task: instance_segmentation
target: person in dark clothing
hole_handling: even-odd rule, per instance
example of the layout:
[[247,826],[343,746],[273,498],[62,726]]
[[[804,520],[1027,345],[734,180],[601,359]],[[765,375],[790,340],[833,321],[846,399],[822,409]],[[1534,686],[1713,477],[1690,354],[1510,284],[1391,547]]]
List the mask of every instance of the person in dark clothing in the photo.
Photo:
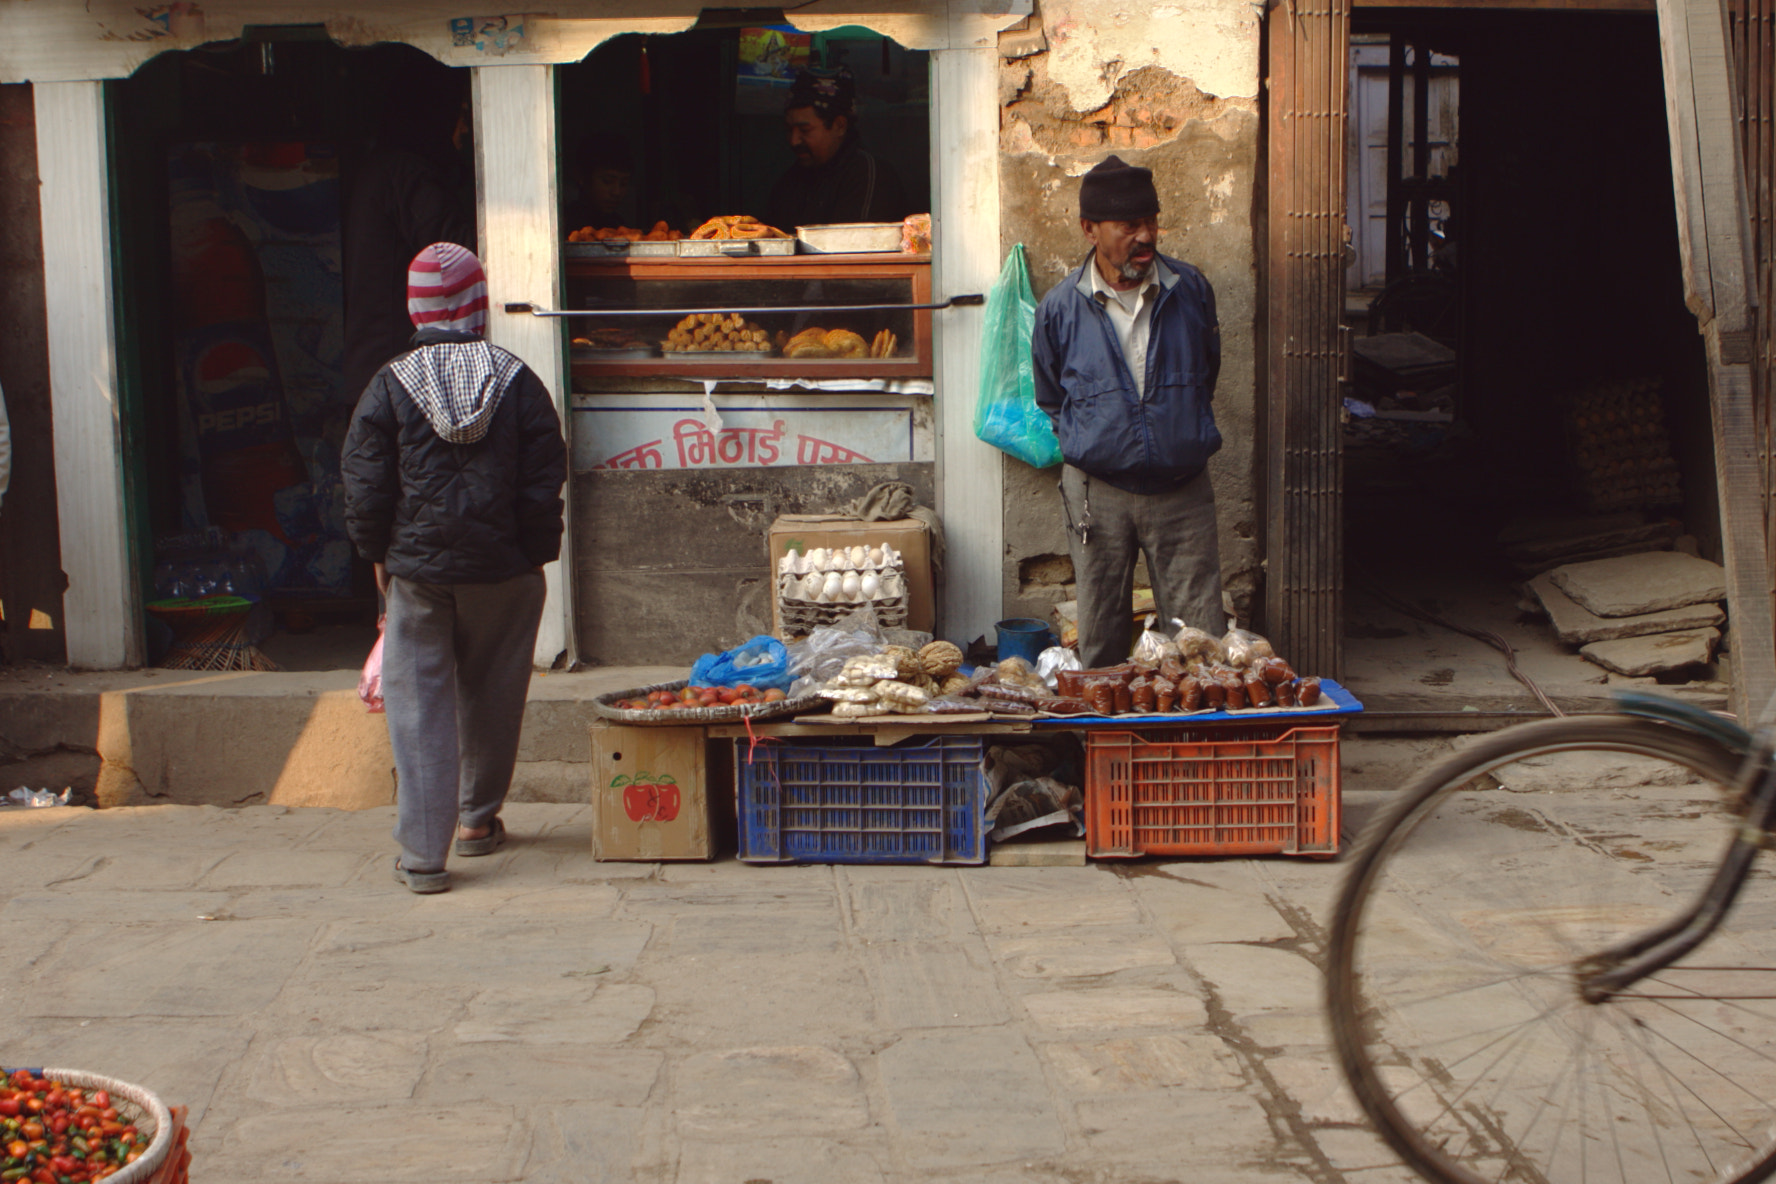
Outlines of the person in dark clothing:
[[1078,653],[1088,669],[1114,665],[1129,654],[1133,576],[1138,554],[1145,553],[1159,615],[1220,635],[1225,628],[1214,493],[1205,465],[1222,443],[1211,406],[1222,353],[1213,289],[1197,268],[1157,252],[1159,202],[1151,172],[1110,156],[1085,175],[1080,188],[1080,225],[1093,250],[1074,272],[1048,292],[1038,307],[1032,341],[1035,396],[1055,427],[1064,459],[1061,492],[1078,595]]
[[458,856],[487,855],[498,849],[506,834],[499,816],[512,777],[545,591],[542,566],[560,556],[567,454],[555,402],[539,378],[515,356],[482,340],[488,304],[484,276],[474,255],[453,243],[425,247],[412,261],[408,286],[413,348],[383,366],[367,385],[352,418],[342,460],[348,534],[361,555],[375,565],[377,585],[386,597],[382,688],[398,779],[395,878],[417,893],[444,892],[450,883],[444,866],[453,841]]
[[466,109],[456,115],[455,130],[444,124],[449,141],[439,145],[443,133],[426,136],[422,125],[388,130],[352,179],[343,226],[344,347],[342,364],[344,389],[356,398],[373,375],[389,360],[407,349],[412,330],[406,310],[407,263],[426,245],[445,241],[473,250],[476,241],[473,210],[452,185],[448,161],[451,150],[461,152],[467,143],[468,121]]
[[612,228],[627,225],[623,220],[634,171],[633,152],[627,140],[615,134],[599,133],[584,138],[565,169],[578,194],[564,207],[562,224],[565,232],[590,226],[595,229]]
[[900,179],[890,165],[862,147],[859,141],[854,84],[848,72],[826,77],[805,71],[795,78],[785,112],[785,123],[796,164],[783,174],[769,195],[766,222],[793,234],[796,226],[860,222],[896,222],[917,211],[909,209]]

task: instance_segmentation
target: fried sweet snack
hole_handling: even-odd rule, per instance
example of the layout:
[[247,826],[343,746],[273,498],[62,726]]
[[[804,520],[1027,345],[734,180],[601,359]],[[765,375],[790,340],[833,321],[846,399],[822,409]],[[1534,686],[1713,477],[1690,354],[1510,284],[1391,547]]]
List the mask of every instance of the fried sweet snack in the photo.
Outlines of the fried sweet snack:
[[746,352],[769,353],[772,343],[765,330],[737,314],[695,313],[684,317],[668,334],[666,340],[661,343],[664,353],[705,352]]
[[781,351],[785,357],[837,359],[862,358],[872,356],[869,344],[857,332],[842,328],[829,330],[819,327],[810,327],[781,342]]
[[628,227],[605,228],[583,227],[570,233],[567,241],[575,243],[620,240],[633,242],[640,241],[676,241],[684,236],[680,232],[669,227],[665,221],[658,221],[650,230]]
[[776,228],[766,225],[749,215],[734,215],[711,218],[693,231],[690,237],[695,240],[725,239],[788,238],[792,236]]

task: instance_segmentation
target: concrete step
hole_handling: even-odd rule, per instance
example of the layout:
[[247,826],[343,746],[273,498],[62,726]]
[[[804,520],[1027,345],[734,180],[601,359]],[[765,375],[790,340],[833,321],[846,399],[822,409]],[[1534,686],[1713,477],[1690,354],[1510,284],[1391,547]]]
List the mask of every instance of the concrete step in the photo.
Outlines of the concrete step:
[[[226,806],[265,804],[360,809],[393,804],[395,782],[385,717],[368,713],[356,695],[357,672],[211,673],[163,670],[105,673],[16,668],[0,673],[0,787],[75,788],[76,797],[105,807],[165,803]],[[532,679],[511,800],[578,803],[590,801],[590,700],[600,694],[684,677],[681,667],[613,667],[578,673],[540,673]]]

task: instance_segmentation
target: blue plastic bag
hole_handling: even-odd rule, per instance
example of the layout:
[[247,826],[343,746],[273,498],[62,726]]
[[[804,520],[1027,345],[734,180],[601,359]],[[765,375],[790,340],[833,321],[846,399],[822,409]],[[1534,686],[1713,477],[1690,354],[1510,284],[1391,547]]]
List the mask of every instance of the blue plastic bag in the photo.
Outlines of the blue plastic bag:
[[794,678],[786,646],[776,638],[768,635],[758,635],[738,647],[719,654],[705,654],[697,660],[692,669],[689,682],[694,686],[731,687],[747,684],[762,690],[779,689],[787,693]]
[[1014,245],[985,305],[980,386],[973,425],[977,438],[1036,468],[1046,468],[1062,462],[1061,449],[1047,414],[1036,404],[1031,349],[1036,308],[1022,243]]

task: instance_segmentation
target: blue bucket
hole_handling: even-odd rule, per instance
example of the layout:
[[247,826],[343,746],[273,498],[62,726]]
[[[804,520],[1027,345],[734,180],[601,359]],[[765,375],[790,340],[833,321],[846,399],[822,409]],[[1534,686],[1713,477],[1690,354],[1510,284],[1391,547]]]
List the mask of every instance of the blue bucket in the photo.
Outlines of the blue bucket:
[[1002,661],[1012,657],[1022,657],[1034,666],[1042,650],[1057,643],[1046,622],[1029,618],[1015,618],[999,621],[996,626],[998,659]]

